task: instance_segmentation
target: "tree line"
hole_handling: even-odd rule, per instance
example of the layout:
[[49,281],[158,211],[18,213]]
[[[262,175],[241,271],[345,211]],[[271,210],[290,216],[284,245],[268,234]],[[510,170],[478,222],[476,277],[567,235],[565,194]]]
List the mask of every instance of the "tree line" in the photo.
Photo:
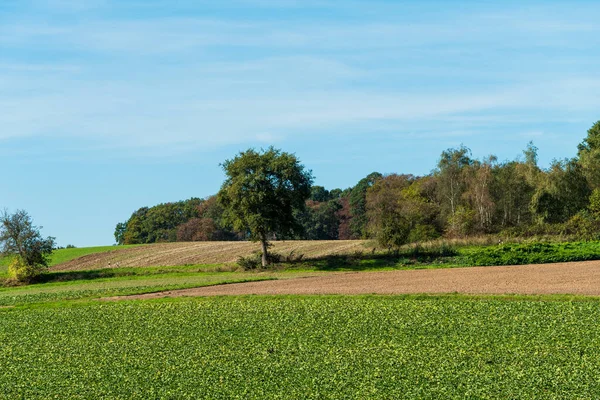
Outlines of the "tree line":
[[[584,239],[597,239],[600,229],[600,120],[588,130],[586,138],[580,143],[576,157],[554,160],[548,168],[538,166],[538,150],[531,141],[515,160],[500,161],[493,155],[477,159],[466,146],[444,150],[431,173],[426,175],[370,173],[351,188],[328,190],[320,185],[307,188],[302,206],[294,206],[292,212],[299,229],[272,232],[270,239],[293,239],[326,240],[374,238],[383,246],[391,248],[407,243],[434,239],[440,237],[462,237],[485,234],[499,234],[508,236],[567,235]],[[228,204],[213,196],[204,199],[194,198],[188,200],[140,208],[125,222],[117,224],[115,238],[118,244],[131,244],[184,241],[245,240],[251,237],[250,230],[234,223],[225,215]],[[259,160],[258,153],[244,152]]]

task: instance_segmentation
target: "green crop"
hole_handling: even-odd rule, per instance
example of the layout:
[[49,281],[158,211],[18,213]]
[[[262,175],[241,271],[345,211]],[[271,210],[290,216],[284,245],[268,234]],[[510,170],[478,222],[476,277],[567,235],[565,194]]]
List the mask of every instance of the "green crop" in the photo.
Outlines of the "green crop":
[[[0,288],[0,306],[10,306],[36,303],[95,298],[155,292],[228,283],[243,282],[261,280],[277,279],[277,275],[241,273],[198,273],[196,274],[163,274],[155,276],[128,276],[112,278],[72,281],[5,288]],[[290,278],[295,275],[289,274]]]
[[600,308],[597,301],[468,300],[464,298],[334,297],[291,297],[244,297],[66,305],[0,310],[0,398],[26,398],[223,399],[410,398],[439,399],[489,398],[504,399],[559,398],[600,398],[600,325]]
[[494,265],[514,265],[544,263],[563,262],[596,260],[600,259],[600,243],[596,242],[576,242],[554,243],[537,243],[510,244],[504,244],[496,246],[478,247],[473,248],[462,251],[463,256],[463,263],[467,265],[485,266]]

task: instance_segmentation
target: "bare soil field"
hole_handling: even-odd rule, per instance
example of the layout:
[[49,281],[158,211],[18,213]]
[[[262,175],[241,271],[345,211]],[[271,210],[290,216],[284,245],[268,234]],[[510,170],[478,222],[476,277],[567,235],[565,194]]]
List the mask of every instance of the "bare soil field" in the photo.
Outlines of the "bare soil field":
[[600,296],[600,261],[517,266],[479,267],[448,269],[387,271],[383,272],[365,272],[337,273],[320,276],[283,280],[253,282],[213,286],[141,295],[110,298],[111,300],[128,299],[146,299],[166,297],[193,296],[241,295],[316,294],[400,294],[423,293],[505,294],[567,294]]
[[[260,244],[249,242],[193,242],[189,243],[171,243],[147,245],[87,255],[52,267],[50,271],[72,271],[124,267],[169,266],[204,264],[235,263],[240,256],[247,256],[260,249]],[[349,241],[284,241],[272,242],[273,246],[270,250],[286,256],[293,251],[295,256],[302,255],[306,258],[340,254],[351,254],[357,251],[368,251],[372,249],[365,247],[368,242],[360,240],[353,240]]]

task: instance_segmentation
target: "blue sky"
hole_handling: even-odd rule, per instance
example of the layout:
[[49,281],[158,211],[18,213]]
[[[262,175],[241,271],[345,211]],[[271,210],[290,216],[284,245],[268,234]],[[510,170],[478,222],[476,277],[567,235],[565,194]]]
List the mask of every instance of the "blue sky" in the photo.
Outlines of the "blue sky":
[[443,150],[465,143],[477,158],[493,153],[501,159],[514,159],[531,139],[539,147],[540,163],[546,167],[553,158],[571,157],[588,129],[600,116],[600,3],[592,1],[440,1],[222,0],[1,0],[0,5],[0,161],[3,171],[0,208],[27,210],[46,235],[56,236],[59,244],[82,246],[112,244],[114,226],[141,206],[215,194],[224,178],[218,164],[243,149],[272,145],[297,154],[316,177],[317,185],[347,188],[372,171],[428,174]]

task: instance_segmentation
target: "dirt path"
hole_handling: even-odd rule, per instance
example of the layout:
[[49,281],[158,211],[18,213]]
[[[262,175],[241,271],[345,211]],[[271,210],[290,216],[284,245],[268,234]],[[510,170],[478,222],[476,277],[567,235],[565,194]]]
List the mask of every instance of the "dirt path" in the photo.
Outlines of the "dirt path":
[[285,294],[389,294],[434,293],[497,294],[559,294],[600,295],[600,261],[517,266],[485,267],[399,271],[342,273],[314,277],[269,281],[264,281],[222,285],[131,296],[116,297],[105,300],[136,299],[147,299],[165,297],[194,296],[239,295],[253,294],[262,295]]

